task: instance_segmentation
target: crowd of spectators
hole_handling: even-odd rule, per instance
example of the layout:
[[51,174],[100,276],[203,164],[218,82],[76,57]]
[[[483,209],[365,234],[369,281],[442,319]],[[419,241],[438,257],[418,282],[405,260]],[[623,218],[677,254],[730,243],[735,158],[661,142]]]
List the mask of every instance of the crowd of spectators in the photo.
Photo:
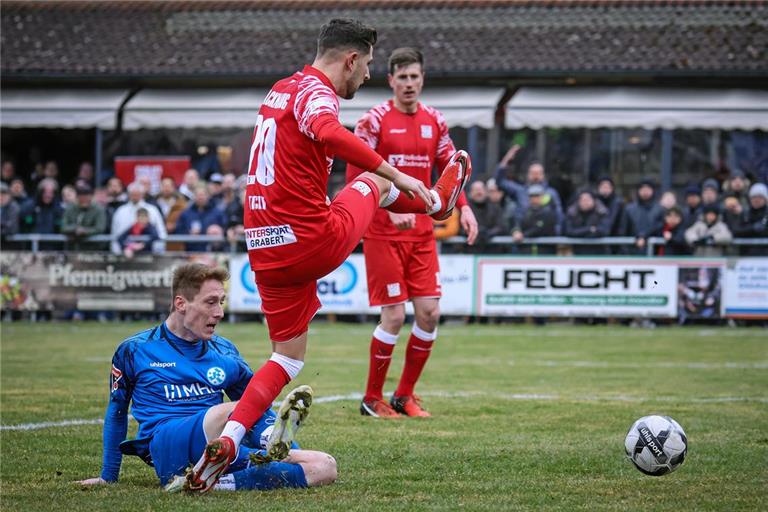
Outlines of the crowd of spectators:
[[[167,249],[194,251],[224,250],[223,241],[235,242],[242,237],[243,202],[245,198],[245,179],[234,175],[214,173],[204,182],[194,168],[187,171],[180,186],[171,178],[162,179],[157,195],[151,194],[152,182],[145,176],[125,186],[119,178],[113,176],[102,186],[94,187],[93,165],[81,163],[76,177],[70,183],[60,183],[57,163],[48,162],[26,180],[18,176],[12,162],[3,162],[0,185],[1,227],[0,233],[5,243],[7,236],[30,233],[66,235],[68,249],[99,248],[105,246],[88,240],[91,235],[111,235],[110,250],[129,256],[142,252],[162,252],[166,247],[167,234],[190,235],[209,235],[215,242],[167,242]],[[61,243],[43,242],[41,248],[61,248]]]
[[[632,237],[635,241],[632,246],[611,246],[600,243],[593,245],[572,245],[573,254],[646,254],[648,237],[662,237],[666,243],[656,248],[656,255],[680,255],[719,256],[736,253],[727,249],[733,238],[768,238],[768,187],[763,182],[753,182],[740,170],[733,170],[722,183],[715,178],[706,178],[700,183],[688,184],[681,199],[671,190],[661,191],[652,179],[644,179],[639,183],[626,203],[616,191],[615,183],[610,176],[602,176],[591,186],[583,188],[565,201],[547,179],[543,164],[535,162],[528,164],[524,180],[517,181],[509,176],[514,173],[513,162],[520,148],[514,145],[502,158],[493,176],[485,182],[477,180],[470,187],[468,198],[479,224],[478,252],[493,250],[487,244],[493,236],[507,235],[516,243],[540,237],[562,236],[576,238]],[[556,245],[523,244],[517,253],[556,254]],[[767,255],[767,246],[749,246],[741,249],[739,253],[749,255]]]
[[[520,148],[514,145],[503,157],[491,179],[473,181],[467,191],[468,201],[480,225],[476,251],[493,251],[489,243],[496,236],[510,236],[519,253],[556,254],[558,245],[529,243],[532,238],[560,236],[589,239],[621,236],[634,238],[634,245],[572,245],[573,254],[646,254],[648,237],[662,237],[667,243],[656,247],[656,254],[716,256],[736,253],[725,249],[733,238],[768,238],[768,187],[762,182],[751,183],[746,174],[736,169],[722,182],[710,177],[687,186],[679,198],[673,191],[661,191],[651,179],[641,180],[625,203],[610,176],[602,176],[590,187],[583,188],[571,197],[562,197],[548,181],[544,165],[535,161],[526,166],[524,179],[513,179],[513,163]],[[3,238],[19,233],[66,234],[68,249],[99,248],[87,240],[92,234],[112,235],[110,250],[130,256],[143,252],[169,250],[206,251],[227,249],[223,241],[234,243],[243,239],[244,177],[214,172],[204,181],[194,168],[186,171],[179,187],[172,178],[164,178],[158,185],[143,177],[126,186],[114,176],[103,185],[94,187],[94,168],[87,161],[79,166],[75,179],[62,184],[56,161],[43,164],[29,177],[18,176],[12,162],[4,162],[0,170],[0,233]],[[460,234],[458,215],[436,226],[436,235],[440,240]],[[167,234],[208,235],[204,241],[166,242]],[[768,250],[765,246],[742,247],[741,254],[766,255]],[[61,248],[61,244],[42,244],[41,248]],[[150,193],[154,184],[158,194]]]

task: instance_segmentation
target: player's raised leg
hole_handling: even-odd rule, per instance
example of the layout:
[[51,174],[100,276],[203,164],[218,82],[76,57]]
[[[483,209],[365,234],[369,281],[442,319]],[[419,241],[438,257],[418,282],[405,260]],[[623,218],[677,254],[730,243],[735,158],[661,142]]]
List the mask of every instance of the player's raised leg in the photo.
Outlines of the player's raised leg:
[[415,417],[427,417],[431,415],[421,407],[421,402],[414,392],[415,386],[431,353],[434,342],[437,337],[437,326],[439,319],[439,303],[437,298],[418,297],[413,299],[416,320],[413,326],[406,351],[405,363],[400,382],[391,400],[391,404],[394,410],[405,415]]
[[434,199],[432,207],[427,207],[419,197],[410,197],[406,194],[401,193],[396,180],[391,187],[387,187],[387,193],[382,195],[381,207],[397,213],[426,213],[438,220],[443,220],[450,216],[462,190],[471,177],[472,169],[470,157],[465,151],[459,150],[451,158],[449,162],[443,170],[436,184],[430,191]]

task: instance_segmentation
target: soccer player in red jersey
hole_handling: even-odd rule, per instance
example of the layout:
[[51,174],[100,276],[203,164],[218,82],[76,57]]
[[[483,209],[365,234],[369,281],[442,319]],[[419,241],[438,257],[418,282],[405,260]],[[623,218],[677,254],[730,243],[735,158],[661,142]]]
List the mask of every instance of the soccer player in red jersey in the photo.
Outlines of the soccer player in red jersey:
[[[401,213],[426,212],[436,218],[445,218],[451,213],[463,187],[471,175],[471,165],[467,153],[460,151],[453,155],[435,186],[429,190],[423,182],[398,170],[340,124],[338,96],[349,100],[370,76],[369,68],[377,35],[375,30],[356,21],[334,19],[322,27],[314,64],[274,84],[259,110],[251,148],[244,219],[246,243],[272,342],[273,355],[253,376],[219,438],[209,442],[201,458],[188,476],[188,490],[203,492],[210,490],[236,454],[240,441],[282,390],[301,370],[306,349],[308,325],[320,306],[316,293],[316,281],[339,266],[359,242],[380,206]],[[346,186],[331,203],[326,195],[328,177],[335,155],[367,171]],[[268,456],[279,461],[287,455],[291,438],[298,426],[288,415],[278,417],[268,444]]]
[[[361,414],[376,417],[429,416],[413,393],[415,385],[429,357],[436,337],[441,293],[438,258],[432,219],[426,214],[404,214],[378,209],[363,240],[370,306],[382,306],[381,321],[374,331],[370,347],[370,361],[366,391],[360,407]],[[395,97],[369,110],[357,123],[355,134],[391,164],[429,186],[435,162],[440,170],[449,162],[456,150],[448,132],[448,128],[441,112],[418,101],[424,83],[423,54],[414,48],[398,48],[392,52],[388,62],[388,80]],[[389,403],[383,400],[383,388],[395,344],[405,319],[405,303],[408,299],[413,302],[415,318],[406,350],[405,364],[399,384]],[[477,236],[477,222],[462,192],[456,204],[460,208],[461,222],[471,245]],[[349,164],[347,171],[347,181],[353,180],[364,170]]]

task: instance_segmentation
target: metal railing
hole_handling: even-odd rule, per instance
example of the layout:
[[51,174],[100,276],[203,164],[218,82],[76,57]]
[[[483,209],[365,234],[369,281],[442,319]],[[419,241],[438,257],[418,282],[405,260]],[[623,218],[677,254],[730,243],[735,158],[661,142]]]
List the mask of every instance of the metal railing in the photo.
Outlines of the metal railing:
[[[577,238],[558,236],[527,238],[517,241],[511,236],[497,236],[490,239],[486,244],[497,246],[501,245],[520,246],[543,245],[556,246],[562,245],[575,246],[635,246],[637,238],[632,237]],[[718,247],[741,246],[765,246],[768,256],[768,238],[739,238]],[[666,240],[662,237],[648,237],[646,241],[645,250],[646,256],[654,256],[657,248],[666,245]],[[466,237],[460,236],[455,236],[440,241],[444,243],[455,245],[466,243]]]
[[[525,238],[518,242],[511,236],[496,236],[486,243],[490,245],[499,246],[505,245],[516,246],[546,245],[551,246],[567,245],[588,246],[635,246],[636,237],[575,238],[554,236],[550,237]],[[109,243],[118,239],[111,235],[95,235],[75,240],[65,235],[57,234],[19,234],[5,237],[5,241],[30,243],[32,252],[39,252],[40,243],[50,242],[64,244],[76,242],[97,243]],[[159,241],[170,243],[174,242],[183,243],[215,243],[226,244],[233,253],[237,251],[239,243],[228,241],[224,236],[204,235],[168,235]],[[736,246],[765,246],[768,256],[768,238],[738,238],[721,247]],[[646,239],[645,252],[647,256],[653,256],[657,248],[665,245],[665,239],[661,237],[650,237]],[[455,236],[440,241],[444,244],[457,245],[466,243],[466,237],[460,236]],[[130,236],[129,241],[147,242],[151,239],[146,236]]]
[[[58,243],[63,245],[69,243],[85,243],[94,244],[101,243],[103,244],[117,241],[118,237],[110,235],[94,235],[87,237],[72,238],[62,234],[39,234],[31,233],[29,234],[19,234],[6,237],[5,240],[9,242],[15,242],[30,243],[32,252],[38,252],[41,243]],[[170,243],[176,242],[181,243],[221,243],[236,246],[236,243],[232,244],[223,236],[207,235],[168,235],[164,238],[155,241]],[[129,236],[126,240],[134,242],[148,242],[152,239],[147,236]]]

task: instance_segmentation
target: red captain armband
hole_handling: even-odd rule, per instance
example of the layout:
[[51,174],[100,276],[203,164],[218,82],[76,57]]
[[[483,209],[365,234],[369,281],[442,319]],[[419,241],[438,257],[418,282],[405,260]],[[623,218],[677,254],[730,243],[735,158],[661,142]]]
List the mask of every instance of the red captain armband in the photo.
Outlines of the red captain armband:
[[368,171],[373,171],[381,165],[383,158],[357,137],[341,125],[335,116],[329,114],[317,117],[311,124],[310,129],[315,136],[317,140],[325,144],[333,155],[337,156],[352,165]]

